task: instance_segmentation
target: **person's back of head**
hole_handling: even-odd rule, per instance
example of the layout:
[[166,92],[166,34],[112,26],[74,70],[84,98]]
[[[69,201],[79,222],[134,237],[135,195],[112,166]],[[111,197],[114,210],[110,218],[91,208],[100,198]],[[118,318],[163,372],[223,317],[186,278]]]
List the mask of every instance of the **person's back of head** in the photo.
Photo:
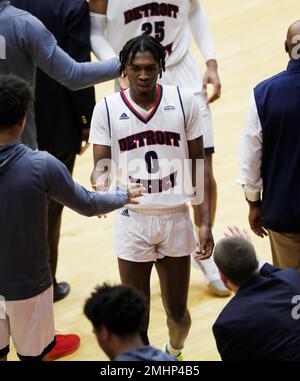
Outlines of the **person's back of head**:
[[8,132],[17,127],[22,128],[24,124],[27,111],[28,110],[29,102],[33,100],[33,94],[32,90],[28,84],[23,80],[13,75],[1,75],[0,78],[0,134],[3,132]]
[[300,58],[300,20],[297,20],[289,26],[285,43],[285,49],[286,51],[289,55],[291,59],[299,60]]
[[[121,348],[112,348],[112,343],[124,343],[125,347],[127,342],[129,342],[139,336],[139,330],[145,318],[146,312],[146,303],[144,297],[141,293],[130,287],[122,285],[112,286],[105,283],[101,286],[98,286],[86,302],[84,308],[84,312],[86,316],[91,322],[94,328],[94,332],[102,349],[112,360],[118,353]],[[114,340],[111,340],[112,336]]]
[[216,264],[228,287],[228,281],[238,289],[242,285],[251,279],[255,275],[257,274],[258,267],[258,263],[254,247],[249,241],[243,238],[234,236],[236,237],[226,237],[219,241],[216,246],[214,252],[214,258]]

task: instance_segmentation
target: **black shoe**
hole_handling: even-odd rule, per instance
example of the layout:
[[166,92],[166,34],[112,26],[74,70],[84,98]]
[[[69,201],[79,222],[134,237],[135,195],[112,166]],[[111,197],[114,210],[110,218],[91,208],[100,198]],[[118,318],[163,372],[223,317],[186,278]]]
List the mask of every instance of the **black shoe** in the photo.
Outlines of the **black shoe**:
[[69,294],[70,290],[70,285],[66,282],[61,282],[54,285],[54,299],[53,297],[54,302],[58,301],[64,298]]

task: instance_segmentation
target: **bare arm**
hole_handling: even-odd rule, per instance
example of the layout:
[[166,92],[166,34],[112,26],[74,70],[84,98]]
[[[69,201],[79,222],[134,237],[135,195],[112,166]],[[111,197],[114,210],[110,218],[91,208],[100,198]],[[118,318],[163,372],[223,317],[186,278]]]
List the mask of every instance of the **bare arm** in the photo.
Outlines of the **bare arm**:
[[204,158],[204,197],[203,202],[199,205],[193,205],[194,213],[195,224],[199,230],[200,249],[200,253],[198,256],[199,259],[206,259],[210,257],[212,253],[214,245],[214,242],[211,230],[211,215],[210,211],[211,205],[211,189],[209,173],[208,174],[209,169],[204,156],[203,140],[202,136],[198,138],[190,141],[188,140],[189,156],[192,161],[192,170],[193,186],[197,188],[196,180],[197,176],[196,171],[197,168],[196,161]]
[[208,98],[208,103],[211,103],[220,98],[221,94],[221,84],[220,79],[218,73],[218,65],[217,63],[215,49],[207,15],[203,7],[198,0],[191,0],[191,7],[189,17],[189,22],[193,37],[202,55],[207,67],[206,71],[203,78],[203,90],[206,94],[207,90],[207,85],[210,84],[213,86],[213,92],[209,99]]
[[62,50],[58,45],[54,37],[45,27],[41,22],[29,13],[24,19],[28,26],[22,44],[25,54],[29,55],[34,63],[49,76],[70,89],[75,90],[91,86],[95,84],[119,77],[120,61],[116,58],[100,62],[82,62],[78,63]]
[[93,150],[94,168],[92,172],[90,180],[93,188],[95,189],[99,187],[99,189],[103,190],[108,188],[108,180],[110,172],[110,165],[103,165],[107,163],[100,164],[102,160],[106,159],[105,161],[111,159],[111,148],[110,146],[94,144],[93,146]]
[[101,14],[106,14],[108,2],[108,0],[89,0],[89,7],[91,12],[93,12]]
[[213,103],[213,102],[221,97],[221,83],[218,72],[218,66],[217,61],[212,59],[206,62],[207,68],[203,78],[203,90],[206,94],[207,92],[207,85],[210,84],[213,86],[213,91],[212,95],[208,98],[208,103]]

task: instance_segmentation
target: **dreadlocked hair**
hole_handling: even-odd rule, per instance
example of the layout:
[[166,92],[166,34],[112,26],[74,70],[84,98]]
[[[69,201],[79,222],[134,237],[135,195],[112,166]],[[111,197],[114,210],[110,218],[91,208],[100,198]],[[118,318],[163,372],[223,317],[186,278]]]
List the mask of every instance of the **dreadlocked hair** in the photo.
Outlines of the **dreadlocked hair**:
[[119,58],[121,63],[120,74],[125,76],[124,69],[130,58],[131,63],[137,53],[149,52],[152,53],[155,59],[159,63],[160,69],[160,79],[164,70],[165,72],[165,55],[164,48],[158,40],[151,36],[146,34],[143,34],[139,36],[131,39],[125,44],[119,55]]

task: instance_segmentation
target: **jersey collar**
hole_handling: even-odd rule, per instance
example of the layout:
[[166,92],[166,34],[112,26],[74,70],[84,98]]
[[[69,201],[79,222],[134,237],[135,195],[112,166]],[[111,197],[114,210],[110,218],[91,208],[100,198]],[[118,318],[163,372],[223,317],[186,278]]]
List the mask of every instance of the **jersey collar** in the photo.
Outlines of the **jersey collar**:
[[160,104],[162,98],[163,92],[163,88],[159,83],[158,85],[157,98],[154,106],[152,110],[147,116],[148,117],[143,117],[134,107],[130,102],[126,95],[124,90],[122,90],[120,94],[122,99],[126,105],[135,116],[141,121],[146,124],[152,119],[156,112]]

